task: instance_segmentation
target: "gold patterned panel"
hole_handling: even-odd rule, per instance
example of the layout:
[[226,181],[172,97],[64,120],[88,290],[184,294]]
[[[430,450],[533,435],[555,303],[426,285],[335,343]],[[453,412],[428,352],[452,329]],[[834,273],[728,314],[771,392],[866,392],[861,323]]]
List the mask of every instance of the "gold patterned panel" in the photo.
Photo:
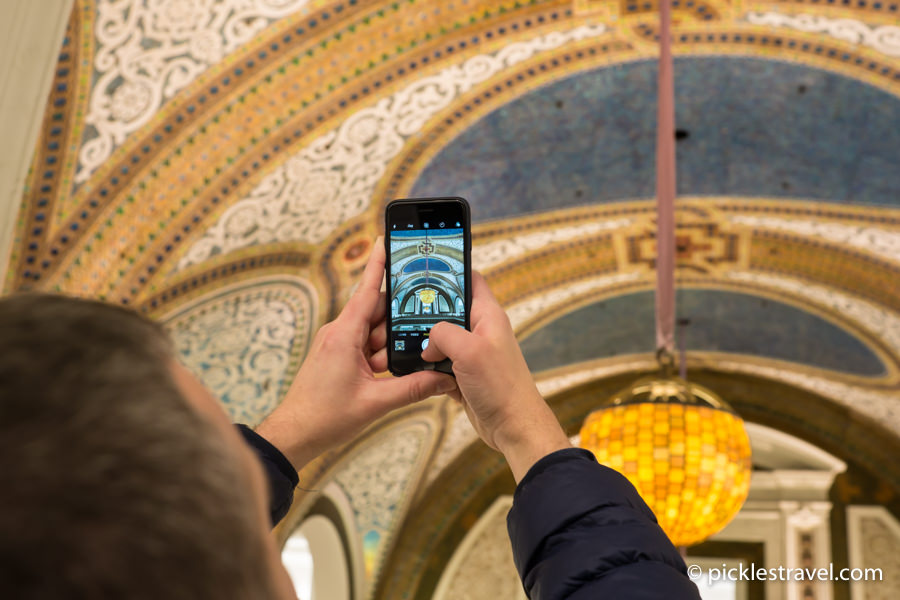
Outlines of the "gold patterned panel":
[[[524,85],[505,86],[488,101],[473,106],[476,88],[455,99],[410,140],[391,163],[374,196],[380,200],[356,219],[366,231],[378,226],[381,198],[404,194],[430,156],[480,115],[543,83],[594,66],[653,56],[652,15],[628,10],[629,2],[467,2],[452,12],[452,24],[439,8],[423,10],[420,3],[311,3],[301,12],[276,22],[204,73],[170,100],[148,124],[125,140],[111,159],[71,196],[68,191],[73,171],[71,151],[64,148],[61,158],[66,167],[53,175],[50,197],[42,196],[37,181],[30,186],[8,287],[56,289],[142,304],[181,276],[173,268],[187,250],[235,201],[252,193],[266,177],[294,153],[376,99],[467,58],[496,51],[509,43],[589,23],[608,24],[606,38],[551,50],[527,67],[541,72]],[[809,64],[843,73],[897,93],[893,60],[885,60],[885,49],[861,33],[857,43],[832,36],[827,23],[809,34],[783,20],[776,25],[752,25],[746,20],[749,12],[785,11],[787,3],[722,3],[700,20],[676,7],[676,53],[758,55]],[[92,2],[82,2],[73,17],[81,52],[91,55]],[[841,16],[864,18],[869,29],[892,22],[886,11],[821,8],[820,13],[833,20]],[[70,85],[66,96],[77,110],[61,119],[78,134],[86,90]],[[57,207],[56,217],[35,236],[36,204],[43,199]],[[324,267],[331,295],[338,295],[344,275],[327,262]],[[265,244],[246,248],[241,255],[272,254]],[[86,66],[70,73],[70,81],[85,82]],[[447,115],[464,115],[442,130]],[[354,225],[334,235],[345,240]],[[496,81],[479,84],[484,92]]]

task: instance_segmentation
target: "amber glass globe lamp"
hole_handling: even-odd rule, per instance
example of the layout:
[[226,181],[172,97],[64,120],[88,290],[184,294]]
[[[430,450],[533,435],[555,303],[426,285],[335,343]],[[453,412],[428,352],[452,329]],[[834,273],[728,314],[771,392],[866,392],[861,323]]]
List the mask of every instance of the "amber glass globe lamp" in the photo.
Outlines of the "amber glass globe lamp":
[[751,472],[751,447],[742,420],[729,405],[709,389],[671,374],[671,369],[664,369],[660,375],[644,378],[617,394],[601,408],[588,416],[580,432],[582,447],[592,451],[600,462],[620,472],[628,478],[655,514],[662,528],[676,546],[689,546],[700,542],[722,529],[737,514],[748,495]]

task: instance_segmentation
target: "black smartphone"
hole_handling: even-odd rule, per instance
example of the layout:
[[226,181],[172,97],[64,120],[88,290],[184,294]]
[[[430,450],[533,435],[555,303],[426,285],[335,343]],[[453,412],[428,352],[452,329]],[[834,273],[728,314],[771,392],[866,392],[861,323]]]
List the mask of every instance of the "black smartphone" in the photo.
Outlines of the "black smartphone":
[[443,320],[470,330],[471,282],[471,256],[470,213],[467,200],[457,197],[441,198],[418,198],[395,200],[386,205],[385,228],[388,352],[388,365],[390,372],[397,376],[423,370],[434,370],[452,374],[452,364],[449,359],[436,363],[422,361],[420,354],[428,346],[431,327]]

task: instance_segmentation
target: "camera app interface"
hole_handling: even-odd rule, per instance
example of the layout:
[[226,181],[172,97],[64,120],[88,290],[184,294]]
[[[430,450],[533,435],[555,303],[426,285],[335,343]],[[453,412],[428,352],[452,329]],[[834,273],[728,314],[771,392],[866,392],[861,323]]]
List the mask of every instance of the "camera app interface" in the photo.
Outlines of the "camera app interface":
[[427,347],[429,330],[439,321],[447,321],[465,327],[464,232],[459,223],[440,221],[435,223],[423,223],[421,230],[409,224],[395,225],[390,234],[391,270],[391,290],[390,307],[392,318],[391,344],[394,352],[409,352],[417,354]]

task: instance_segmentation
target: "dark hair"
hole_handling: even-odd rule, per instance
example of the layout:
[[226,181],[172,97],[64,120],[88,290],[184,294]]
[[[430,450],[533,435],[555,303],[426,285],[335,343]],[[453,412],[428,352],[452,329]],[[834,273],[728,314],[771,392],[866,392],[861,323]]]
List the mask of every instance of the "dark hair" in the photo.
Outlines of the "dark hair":
[[223,436],[189,406],[170,375],[171,345],[162,327],[125,308],[61,296],[27,294],[0,298],[0,598],[156,598],[179,599],[267,598],[273,595],[263,549],[264,540],[246,477]]

